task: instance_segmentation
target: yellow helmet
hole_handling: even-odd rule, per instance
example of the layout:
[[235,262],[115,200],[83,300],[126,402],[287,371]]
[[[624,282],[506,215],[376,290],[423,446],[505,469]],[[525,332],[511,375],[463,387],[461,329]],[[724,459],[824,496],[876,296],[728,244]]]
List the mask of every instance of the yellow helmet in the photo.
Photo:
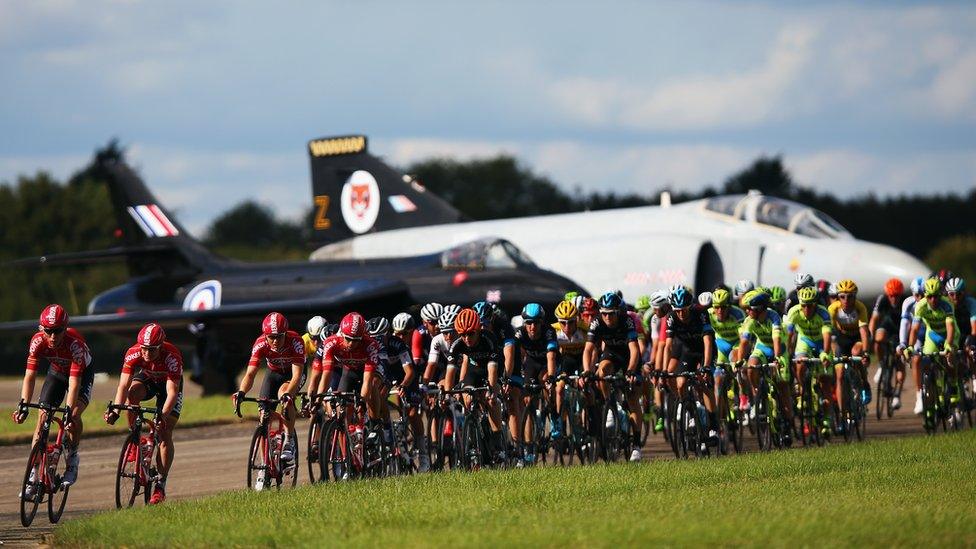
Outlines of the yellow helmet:
[[578,310],[572,301],[564,300],[557,305],[555,309],[555,315],[558,320],[571,320],[576,318],[578,314]]
[[934,296],[940,295],[941,291],[941,284],[938,278],[930,278],[925,281],[924,286],[924,293],[925,297]]
[[801,304],[805,304],[816,303],[818,296],[818,290],[814,287],[802,287],[797,292],[797,296]]
[[856,284],[853,280],[849,279],[843,279],[837,283],[836,288],[838,293],[848,293],[853,294],[859,292]]
[[712,292],[712,306],[715,307],[728,305],[731,297],[729,291],[722,288],[719,288]]

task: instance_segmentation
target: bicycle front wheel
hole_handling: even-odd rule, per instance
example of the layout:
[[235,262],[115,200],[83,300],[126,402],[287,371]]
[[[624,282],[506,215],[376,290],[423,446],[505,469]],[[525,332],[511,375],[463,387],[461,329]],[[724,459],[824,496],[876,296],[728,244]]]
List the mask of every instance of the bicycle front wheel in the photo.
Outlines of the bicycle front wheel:
[[307,455],[306,457],[309,480],[312,484],[325,479],[322,478],[322,469],[319,463],[320,457],[321,442],[323,431],[323,426],[325,422],[324,414],[321,410],[317,410],[310,420],[307,444]]
[[43,463],[44,445],[41,440],[32,447],[23,479],[20,501],[20,510],[21,522],[24,527],[30,526],[36,514],[39,505],[45,493],[45,486],[43,480]]
[[252,489],[259,491],[271,486],[273,480],[269,478],[269,469],[266,432],[264,426],[259,426],[254,432],[250,445],[246,479],[246,487]]
[[65,507],[70,486],[63,486],[61,482],[64,476],[67,466],[67,461],[64,452],[65,448],[61,446],[54,453],[51,448],[48,450],[46,464],[48,475],[54,484],[53,491],[49,496],[48,501],[48,515],[51,523],[57,523],[62,515]]
[[115,499],[117,508],[132,507],[139,492],[140,486],[138,475],[139,449],[138,439],[130,435],[123,444],[118,463],[115,487]]

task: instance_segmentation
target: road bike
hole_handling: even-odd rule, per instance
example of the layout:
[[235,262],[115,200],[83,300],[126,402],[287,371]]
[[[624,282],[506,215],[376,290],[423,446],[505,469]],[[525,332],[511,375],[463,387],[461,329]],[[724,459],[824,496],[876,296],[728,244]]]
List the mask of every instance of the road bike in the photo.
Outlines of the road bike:
[[236,402],[235,414],[242,418],[241,405],[246,402],[256,402],[260,407],[259,422],[252,437],[249,449],[246,479],[246,486],[257,491],[272,487],[280,489],[282,485],[290,485],[294,487],[297,483],[298,471],[298,445],[294,444],[295,454],[290,462],[283,463],[281,456],[286,440],[285,419],[277,410],[278,406],[287,402],[281,399],[241,397]]
[[[32,446],[23,479],[20,500],[20,512],[21,522],[24,527],[30,526],[36,514],[38,507],[46,497],[48,505],[48,516],[51,523],[57,523],[63,513],[70,487],[62,483],[66,468],[66,435],[71,416],[70,408],[51,406],[45,403],[33,404],[22,401],[18,405],[19,412],[26,414],[29,408],[40,409],[43,418],[37,440]],[[52,424],[56,425],[56,432],[53,438],[49,435]]]
[[[132,507],[137,498],[141,493],[145,504],[149,503],[153,487],[159,479],[159,470],[160,464],[158,452],[159,443],[157,419],[161,412],[155,408],[146,408],[136,405],[116,405],[109,401],[106,412],[128,412],[133,414],[133,423],[123,444],[117,467],[115,486],[115,500],[117,508]],[[148,421],[146,415],[150,415],[154,418]]]

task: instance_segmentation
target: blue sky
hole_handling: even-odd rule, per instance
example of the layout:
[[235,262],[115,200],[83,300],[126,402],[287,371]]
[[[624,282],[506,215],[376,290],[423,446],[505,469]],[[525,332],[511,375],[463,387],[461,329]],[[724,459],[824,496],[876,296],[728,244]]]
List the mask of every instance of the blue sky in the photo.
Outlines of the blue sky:
[[837,194],[964,192],[976,185],[976,11],[973,3],[847,2],[622,2],[609,9],[585,2],[389,2],[84,2],[62,1],[0,2],[0,182],[43,168],[62,178],[85,163],[93,149],[118,136],[156,194],[198,233],[214,215],[249,197],[292,217],[309,204],[308,166],[304,145],[309,138],[342,133],[369,134],[373,151],[400,165],[431,156],[469,158],[507,152],[571,189],[649,192],[662,188],[695,189],[717,183],[761,154],[782,154],[800,183]]

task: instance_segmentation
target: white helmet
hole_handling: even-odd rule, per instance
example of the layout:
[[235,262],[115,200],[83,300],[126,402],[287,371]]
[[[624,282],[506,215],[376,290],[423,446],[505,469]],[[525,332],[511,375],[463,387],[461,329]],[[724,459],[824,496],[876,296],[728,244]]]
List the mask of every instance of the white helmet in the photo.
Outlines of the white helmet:
[[401,312],[394,317],[392,324],[393,331],[398,333],[415,328],[415,323],[413,318],[409,313]]
[[668,292],[663,290],[659,290],[654,292],[651,296],[651,304],[653,308],[659,308],[665,306],[669,304],[668,296]]
[[735,286],[734,291],[734,297],[738,298],[742,296],[746,293],[754,289],[755,289],[755,285],[752,281],[745,279],[738,281]]
[[517,315],[511,318],[511,325],[513,329],[517,331],[520,328],[524,325],[524,320],[521,315]]
[[797,273],[794,279],[795,287],[798,289],[804,287],[810,287],[814,286],[814,280],[811,274],[803,273]]
[[437,322],[438,319],[443,311],[443,307],[440,303],[432,302],[423,306],[420,313],[422,319],[429,322]]
[[702,306],[706,308],[711,307],[712,301],[712,293],[707,291],[699,294],[698,297],[698,303]]
[[313,337],[318,337],[326,323],[326,319],[322,316],[318,315],[309,319],[307,323],[307,333]]

